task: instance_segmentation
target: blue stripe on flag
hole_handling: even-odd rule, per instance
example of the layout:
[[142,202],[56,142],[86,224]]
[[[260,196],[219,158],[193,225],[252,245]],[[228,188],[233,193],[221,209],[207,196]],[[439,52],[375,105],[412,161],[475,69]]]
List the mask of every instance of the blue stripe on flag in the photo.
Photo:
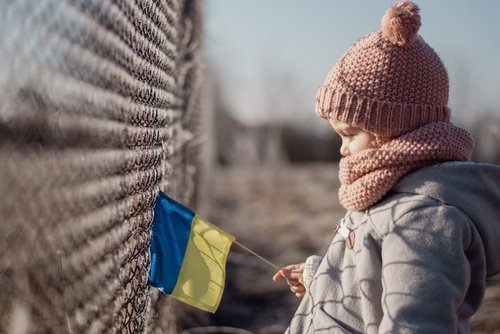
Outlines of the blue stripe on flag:
[[177,282],[188,243],[191,230],[191,226],[195,213],[169,197],[164,193],[160,191],[156,202],[152,237],[150,249],[151,257],[151,262],[149,276],[149,284],[157,288],[164,293],[171,294]]

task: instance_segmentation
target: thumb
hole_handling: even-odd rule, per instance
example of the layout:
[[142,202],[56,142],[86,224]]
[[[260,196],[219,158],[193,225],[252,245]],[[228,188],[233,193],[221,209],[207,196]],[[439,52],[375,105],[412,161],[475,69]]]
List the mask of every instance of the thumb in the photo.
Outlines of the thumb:
[[290,272],[288,269],[284,268],[282,268],[274,275],[272,279],[276,282],[280,282],[283,278],[288,278],[289,274],[290,276]]
[[272,278],[274,282],[280,282],[283,278],[284,277],[280,269],[280,271],[276,272]]

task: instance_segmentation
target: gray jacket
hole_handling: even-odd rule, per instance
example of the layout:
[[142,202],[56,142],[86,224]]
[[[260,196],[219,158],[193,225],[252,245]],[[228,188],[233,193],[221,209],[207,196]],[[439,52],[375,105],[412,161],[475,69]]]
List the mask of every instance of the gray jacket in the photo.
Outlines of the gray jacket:
[[345,215],[345,224],[354,234],[354,246],[351,250],[346,247],[346,240],[340,233],[336,234],[286,332],[293,333],[469,333],[469,319],[478,309],[484,295],[486,279],[500,272],[500,166],[471,163],[453,162],[422,168],[402,178],[385,197],[382,201],[362,212],[352,212]]

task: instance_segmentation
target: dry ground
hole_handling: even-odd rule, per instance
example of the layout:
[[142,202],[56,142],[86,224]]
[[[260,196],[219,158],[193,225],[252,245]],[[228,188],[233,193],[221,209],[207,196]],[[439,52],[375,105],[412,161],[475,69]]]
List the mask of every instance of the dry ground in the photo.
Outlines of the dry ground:
[[[280,166],[274,169],[256,168],[243,168],[221,169],[215,172],[211,188],[210,210],[205,216],[237,237],[239,241],[278,265],[300,262],[312,254],[323,254],[333,235],[333,225],[344,215],[344,209],[337,203],[336,196],[338,186],[337,165],[325,164],[314,164],[301,166]],[[271,278],[275,271],[272,267],[234,245],[228,260],[227,271],[227,287],[220,307],[214,319],[218,325],[230,326],[247,329],[255,333],[282,333],[299,301],[289,291],[286,285],[273,283]],[[500,333],[500,280],[488,289],[486,298],[480,311],[475,317],[473,323],[473,333]]]

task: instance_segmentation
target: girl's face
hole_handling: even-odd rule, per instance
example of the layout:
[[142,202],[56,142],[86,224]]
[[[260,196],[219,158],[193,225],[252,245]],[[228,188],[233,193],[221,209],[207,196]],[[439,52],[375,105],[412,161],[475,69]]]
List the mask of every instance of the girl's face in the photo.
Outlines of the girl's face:
[[336,133],[340,136],[342,140],[342,144],[340,152],[343,157],[349,156],[360,152],[366,149],[376,147],[376,136],[360,128],[334,119],[330,119],[329,122],[332,127]]

